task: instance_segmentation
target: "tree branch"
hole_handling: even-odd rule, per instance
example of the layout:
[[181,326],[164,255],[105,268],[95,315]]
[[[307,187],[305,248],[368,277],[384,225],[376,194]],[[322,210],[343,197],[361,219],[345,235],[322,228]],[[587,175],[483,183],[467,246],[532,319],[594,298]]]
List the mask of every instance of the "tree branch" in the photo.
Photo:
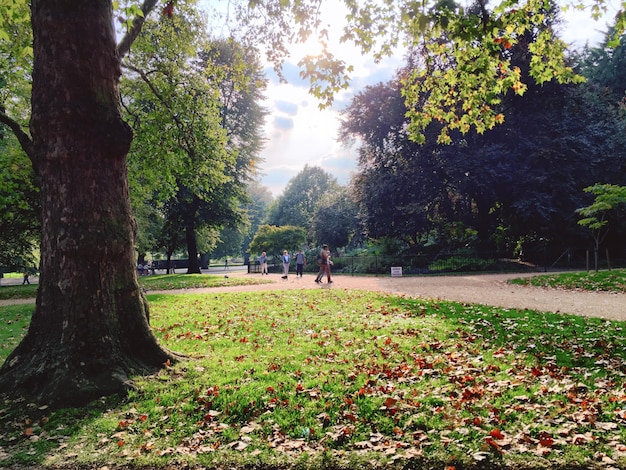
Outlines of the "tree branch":
[[132,44],[138,36],[148,15],[154,8],[158,0],[144,0],[141,9],[143,13],[143,16],[136,16],[133,21],[132,26],[117,46],[117,53],[120,60],[129,52]]
[[2,110],[0,110],[0,123],[2,123],[9,127],[17,138],[20,145],[31,161],[36,172],[37,170],[37,163],[32,138],[25,132],[24,132],[20,124],[11,118]]
[[[177,128],[185,135],[184,131],[185,127],[175,111],[172,109],[171,105],[153,84],[144,71],[132,65],[122,61],[122,67],[137,73],[148,87],[155,97],[168,111]],[[185,136],[185,145],[183,147],[189,156],[193,158],[195,154],[195,149],[194,151],[193,146]]]

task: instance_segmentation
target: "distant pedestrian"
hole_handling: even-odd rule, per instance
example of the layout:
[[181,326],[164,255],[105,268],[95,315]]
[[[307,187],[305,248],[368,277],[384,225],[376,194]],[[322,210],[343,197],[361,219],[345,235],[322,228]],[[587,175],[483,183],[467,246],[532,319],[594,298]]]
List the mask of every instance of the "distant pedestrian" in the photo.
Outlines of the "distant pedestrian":
[[26,269],[23,273],[23,280],[22,285],[28,284],[28,285],[30,284],[29,279],[29,274],[30,274],[28,270]]
[[331,272],[330,268],[332,264],[330,251],[328,245],[324,244],[322,248],[318,257],[320,265],[320,270],[316,278],[315,283],[322,283],[321,279],[326,275],[328,284],[333,282],[331,279]]
[[262,274],[268,275],[267,264],[268,259],[267,256],[266,252],[264,250],[261,255],[259,259],[260,265],[261,274],[264,275]]
[[229,259],[225,258],[225,262],[224,267],[225,270],[229,269],[228,264],[228,260]]
[[282,257],[283,267],[283,271],[284,273],[282,277],[283,279],[287,279],[288,277],[289,268],[290,260],[290,256],[287,250],[284,250]]
[[322,281],[321,280],[323,276],[325,273],[325,269],[322,262],[322,251],[320,251],[317,256],[317,264],[319,268],[319,270],[315,280],[316,283],[321,283]]
[[302,277],[303,273],[304,266],[306,265],[306,257],[302,251],[303,250],[299,250],[295,257],[296,265],[296,276],[298,276]]

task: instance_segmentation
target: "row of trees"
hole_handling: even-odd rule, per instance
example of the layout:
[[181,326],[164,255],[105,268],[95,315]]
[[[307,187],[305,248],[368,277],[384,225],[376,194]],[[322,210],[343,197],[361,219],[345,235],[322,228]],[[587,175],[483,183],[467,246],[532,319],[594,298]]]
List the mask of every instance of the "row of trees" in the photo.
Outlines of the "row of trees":
[[[582,237],[572,213],[590,201],[581,189],[599,181],[622,185],[624,123],[618,103],[624,91],[619,74],[623,62],[621,45],[609,54],[605,45],[570,55],[570,64],[590,79],[585,85],[550,82],[540,86],[532,83],[528,46],[556,21],[554,11],[548,11],[540,28],[526,31],[526,37],[504,51],[506,58],[527,84],[524,98],[510,92],[499,105],[506,122],[487,133],[446,130],[450,145],[440,144],[442,125],[432,124],[425,130],[423,146],[412,139],[407,103],[401,91],[407,76],[424,67],[423,50],[412,49],[405,66],[392,81],[369,87],[357,95],[344,113],[342,139],[348,143],[360,140],[359,171],[348,192],[322,169],[306,167],[271,205],[269,191],[253,181],[262,142],[259,131],[265,112],[259,105],[265,83],[255,51],[229,40],[211,40],[205,36],[206,21],[193,5],[180,4],[174,17],[154,13],[146,18],[142,33],[123,63],[122,100],[124,113],[135,134],[128,161],[131,200],[138,227],[135,245],[141,263],[145,253],[187,253],[190,272],[199,272],[198,254],[210,253],[215,259],[258,250],[258,244],[248,247],[260,224],[305,227],[307,242],[342,247],[384,237],[401,240],[405,251],[418,252],[426,246],[438,249],[466,246],[512,250],[533,240],[557,240],[565,245],[580,243]],[[17,258],[27,263],[39,230],[37,186],[29,164],[19,151],[13,154],[22,161],[3,160],[6,195],[5,233],[2,264],[14,264]],[[155,56],[155,44],[169,45]],[[15,141],[7,138],[3,143],[15,147]],[[454,60],[441,67],[459,66]]]
[[[137,247],[141,261],[145,252],[165,252],[169,261],[174,252],[182,250],[188,253],[188,272],[200,272],[197,255],[215,250],[223,230],[225,240],[236,238],[247,227],[248,219],[243,207],[248,201],[247,189],[254,178],[262,142],[261,129],[266,112],[260,105],[266,85],[257,52],[231,40],[211,40],[205,33],[207,25],[195,6],[180,3],[173,17],[153,14],[144,25],[143,33],[122,65],[128,72],[121,83],[125,115],[136,134],[128,158],[134,212],[139,224]],[[158,44],[159,54],[154,53]]]
[[[622,105],[626,80],[626,63],[622,44],[609,53],[607,45],[612,33],[607,35],[604,44],[569,55],[570,66],[586,76],[586,82],[565,84],[553,82],[538,85],[527,79],[531,69],[529,46],[536,42],[542,30],[527,31],[525,37],[506,51],[507,58],[528,85],[523,97],[513,93],[505,95],[497,108],[507,118],[490,132],[447,130],[448,144],[441,144],[441,126],[435,123],[426,128],[423,144],[415,142],[410,133],[409,111],[403,92],[404,78],[420,66],[423,57],[415,51],[407,57],[407,64],[392,81],[368,87],[356,96],[343,113],[341,136],[345,143],[359,142],[359,167],[349,190],[341,189],[330,176],[320,192],[323,170],[307,168],[291,181],[270,212],[269,221],[277,225],[295,222],[308,230],[308,240],[318,243],[328,241],[336,247],[370,240],[393,239],[401,242],[395,248],[412,254],[432,250],[468,248],[506,251],[512,255],[541,242],[543,259],[546,243],[558,256],[565,248],[588,245],[590,232],[581,228],[578,219],[599,207],[590,203],[599,195],[590,189],[600,183],[620,187],[626,185],[626,117]],[[602,213],[599,220],[612,229],[602,235],[604,243],[619,247],[626,229],[622,203],[618,203]],[[549,11],[542,29],[552,28],[557,13]],[[597,251],[598,233],[592,230]],[[588,220],[583,219],[583,225],[593,228]]]

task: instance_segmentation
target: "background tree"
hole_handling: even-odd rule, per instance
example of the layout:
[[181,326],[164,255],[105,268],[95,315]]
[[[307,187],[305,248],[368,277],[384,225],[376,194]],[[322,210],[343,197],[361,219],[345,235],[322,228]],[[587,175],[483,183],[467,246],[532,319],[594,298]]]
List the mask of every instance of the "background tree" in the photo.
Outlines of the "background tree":
[[[151,195],[157,203],[171,197],[167,214],[171,226],[178,226],[184,230],[188,256],[188,272],[199,273],[197,230],[206,225],[216,226],[241,215],[234,205],[233,187],[229,183],[232,177],[229,168],[236,166],[235,153],[227,150],[227,135],[221,124],[219,94],[212,79],[215,74],[197,55],[208,46],[205,34],[206,24],[193,6],[186,8],[181,4],[173,16],[155,14],[148,17],[142,35],[136,42],[124,66],[132,72],[124,84],[126,109],[137,135],[129,159],[139,179],[139,185],[152,185]],[[162,53],[154,54],[154,45],[164,43],[168,45]],[[158,149],[161,164],[154,164],[154,153]],[[220,65],[214,64],[219,73]]]
[[[258,60],[252,51],[245,51],[233,41],[207,41],[202,39],[206,25],[192,9],[184,15],[178,15],[173,19],[161,17],[146,26],[144,36],[135,49],[146,53],[134,53],[129,68],[137,72],[140,78],[128,82],[129,98],[127,109],[138,132],[131,158],[135,162],[140,187],[144,186],[147,174],[158,185],[149,197],[156,202],[171,198],[167,215],[172,226],[177,224],[185,230],[188,256],[188,272],[200,273],[197,231],[205,227],[211,233],[226,226],[233,228],[245,223],[245,214],[240,208],[246,199],[246,185],[253,178],[262,142],[260,130],[265,114],[259,103],[266,85]],[[151,47],[158,39],[166,38],[174,55],[170,58],[165,54],[153,55]],[[165,165],[152,165],[151,145],[160,140]]]
[[609,217],[612,212],[626,205],[626,186],[620,186],[608,184],[596,184],[586,188],[583,191],[593,194],[595,198],[592,204],[578,209],[577,213],[583,217],[578,222],[579,225],[589,228],[592,232],[592,236],[594,241],[594,262],[595,270],[598,271],[598,265],[599,249],[608,231]]
[[[500,107],[506,109],[507,121],[486,134],[450,132],[451,145],[438,145],[439,126],[435,124],[426,129],[424,145],[415,145],[407,132],[406,107],[401,95],[401,80],[370,87],[356,97],[344,113],[342,136],[345,141],[358,136],[362,144],[359,150],[359,173],[353,182],[362,220],[370,237],[388,236],[401,238],[411,247],[426,243],[439,247],[456,248],[468,245],[492,249],[499,233],[505,228],[509,250],[521,239],[543,238],[571,244],[576,227],[571,216],[581,203],[581,189],[600,178],[618,182],[624,175],[624,119],[609,98],[594,86],[547,83],[541,86],[529,84],[524,98],[511,94],[504,97]],[[506,52],[524,79],[531,68],[525,47],[534,40],[530,32],[528,40],[511,48]],[[419,60],[409,58],[407,67],[419,67]],[[408,72],[401,70],[398,76],[403,77]]]
[[241,226],[234,228],[225,227],[220,233],[220,241],[211,256],[215,259],[222,258],[228,256],[243,256],[244,262],[248,261],[250,256],[249,247],[251,241],[261,225],[267,219],[268,210],[273,200],[272,194],[267,187],[263,186],[257,181],[251,181],[247,186],[247,202],[244,204],[243,209],[247,217],[248,223],[246,226]]
[[588,45],[579,53],[574,53],[574,58],[575,70],[588,79],[588,81],[602,88],[608,89],[613,96],[615,101],[618,102],[623,101],[626,90],[626,48],[624,45],[624,36],[621,36],[618,43],[613,47],[609,47],[614,31],[612,30],[605,34],[603,40],[598,46],[592,47]]
[[30,148],[31,144],[28,137],[22,130],[28,123],[30,104],[32,61],[32,32],[28,21],[29,17],[28,4],[16,3],[10,13],[15,22],[6,25],[6,40],[0,40],[0,121],[4,124],[0,129],[0,234],[0,266],[21,269],[27,265],[31,267],[37,262],[34,255],[40,239],[40,209],[38,183],[35,173],[27,155],[20,146],[20,142]]
[[[228,173],[231,177],[226,186],[229,190],[229,199],[232,209],[237,205],[237,217],[232,217],[222,227],[220,238],[221,242],[215,248],[222,257],[246,252],[248,242],[245,238],[252,228],[257,228],[260,220],[250,219],[250,207],[262,207],[262,199],[252,200],[251,189],[254,185],[263,144],[262,129],[267,111],[260,104],[264,97],[267,81],[263,74],[259,58],[255,49],[243,47],[239,42],[222,40],[212,42],[209,50],[202,51],[200,55],[206,68],[210,64],[217,64],[221,66],[213,80],[219,91],[221,123],[227,134],[228,139],[227,148],[236,155],[235,164]],[[262,193],[258,192],[253,197],[260,197]]]
[[265,250],[269,256],[273,255],[278,260],[285,249],[291,253],[300,249],[306,241],[306,231],[301,227],[291,226],[287,225],[278,227],[270,225],[261,225],[255,235],[249,247],[251,253],[255,257]]
[[133,207],[133,211],[134,217],[137,227],[135,242],[135,248],[138,255],[138,263],[145,264],[148,253],[153,253],[158,250],[159,244],[159,240],[162,234],[163,218],[162,211],[158,211],[152,204],[141,204]]
[[245,206],[245,210],[250,224],[247,232],[244,236],[242,243],[242,252],[249,254],[249,245],[254,235],[258,230],[261,224],[265,222],[267,218],[269,208],[274,198],[272,194],[268,188],[262,185],[257,181],[251,181],[247,188],[248,202]]
[[38,186],[35,175],[29,161],[17,144],[14,138],[3,129],[0,129],[0,193],[0,259],[0,267],[16,269],[31,268],[37,264],[35,253],[38,248],[40,228],[39,195]]
[[343,112],[340,136],[344,142],[351,142],[358,137],[361,144],[359,148],[359,171],[353,179],[352,184],[356,202],[359,206],[359,217],[364,226],[366,235],[374,239],[387,236],[404,240],[408,246],[415,246],[426,241],[440,212],[446,211],[449,206],[449,191],[441,167],[440,149],[434,144],[436,130],[432,130],[424,146],[413,142],[407,132],[406,108],[401,92],[400,80],[393,80],[388,83],[368,87],[354,98],[350,105]]
[[223,228],[219,233],[217,242],[214,248],[208,252],[210,255],[211,259],[217,260],[226,258],[239,257],[243,257],[242,249],[242,245],[244,237],[244,232],[247,232],[248,226],[234,228],[230,227]]
[[309,231],[311,224],[311,220],[317,204],[324,195],[335,191],[339,188],[336,178],[319,167],[305,165],[303,169],[289,181],[281,196],[276,199],[269,212],[268,220],[270,224],[279,226],[290,225],[302,227]]
[[343,189],[324,195],[320,200],[316,206],[312,219],[312,230],[316,244],[319,246],[326,244],[335,248],[335,249],[348,246],[355,235],[359,230],[359,225],[357,217],[357,206],[353,201],[350,192],[343,188]]

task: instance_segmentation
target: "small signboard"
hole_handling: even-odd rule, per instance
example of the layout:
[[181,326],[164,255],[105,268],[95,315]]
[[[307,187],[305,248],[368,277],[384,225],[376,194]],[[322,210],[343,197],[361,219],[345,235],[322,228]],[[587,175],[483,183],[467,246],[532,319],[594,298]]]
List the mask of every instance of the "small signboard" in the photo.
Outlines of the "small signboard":
[[402,277],[402,267],[391,267],[391,276],[394,277]]

